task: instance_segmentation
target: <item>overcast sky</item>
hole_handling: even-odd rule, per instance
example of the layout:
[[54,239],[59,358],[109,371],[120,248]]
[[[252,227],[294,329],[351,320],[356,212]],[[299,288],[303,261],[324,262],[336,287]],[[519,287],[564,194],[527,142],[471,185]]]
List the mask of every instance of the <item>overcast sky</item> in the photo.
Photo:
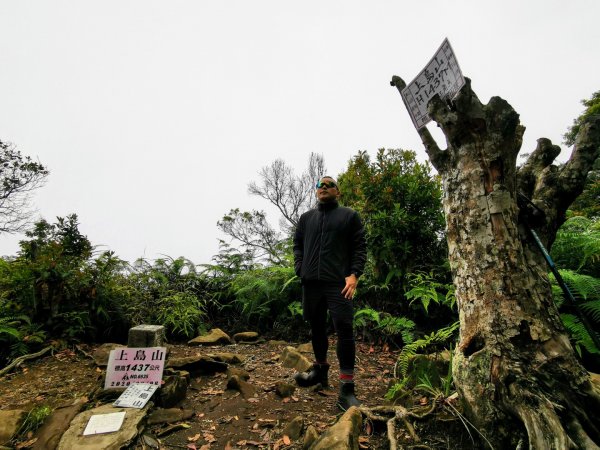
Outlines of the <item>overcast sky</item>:
[[[275,225],[278,219],[261,199],[248,196],[247,187],[261,168],[280,157],[301,173],[311,152],[322,153],[330,174],[338,175],[360,149],[372,154],[381,147],[413,149],[425,160],[425,152],[396,89],[388,84],[394,73],[412,81],[448,36],[464,75],[472,79],[472,87],[483,102],[496,95],[506,99],[520,115],[526,130],[522,152],[531,152],[538,137],[548,137],[556,144],[583,107],[579,102],[600,88],[600,2],[595,0],[483,1],[286,1],[282,0],[176,1],[0,0],[0,139],[14,143],[21,152],[38,159],[51,170],[47,184],[33,196],[40,216],[50,220],[76,212],[81,230],[95,244],[131,261],[139,257],[184,256],[198,264],[209,262],[218,249],[216,222],[232,208],[267,210]],[[0,255],[15,254],[20,236],[0,235]]]

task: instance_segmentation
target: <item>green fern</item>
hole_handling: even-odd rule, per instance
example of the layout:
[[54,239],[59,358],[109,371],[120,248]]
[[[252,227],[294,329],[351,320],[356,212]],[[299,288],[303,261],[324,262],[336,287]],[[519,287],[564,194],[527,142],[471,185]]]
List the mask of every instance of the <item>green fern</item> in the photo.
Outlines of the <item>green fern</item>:
[[595,345],[590,335],[580,319],[580,318],[572,314],[560,314],[563,323],[570,334],[576,350],[579,356],[582,356],[581,347],[585,348],[590,354],[600,354],[599,350]]
[[600,262],[600,220],[596,219],[591,219],[581,216],[574,216],[567,220],[561,227],[557,233],[555,242],[552,246],[551,254],[557,265],[589,274],[598,276],[598,262]]
[[414,336],[413,331],[416,325],[413,321],[405,317],[396,317],[386,313],[382,313],[380,317],[380,323],[378,327],[384,335],[392,337],[400,335],[404,344],[411,344],[414,340]]
[[359,310],[355,312],[354,317],[354,324],[355,328],[362,328],[366,327],[373,322],[377,327],[380,323],[380,319],[379,312],[371,308],[367,307]]
[[[418,352],[433,346],[437,346],[448,342],[455,338],[455,332],[459,327],[459,323],[457,320],[454,324],[431,333],[430,335],[418,340],[404,346],[399,356],[394,369],[395,376],[398,377],[406,378],[408,371],[410,361]],[[400,371],[400,377],[398,374],[398,368]]]
[[4,317],[0,318],[0,342],[4,340],[3,335],[10,337],[8,338],[20,339],[21,337],[18,327],[22,321],[29,321],[29,318],[26,316],[19,316],[17,317]]
[[413,321],[405,317],[397,317],[385,312],[379,312],[369,307],[365,307],[357,311],[354,316],[354,325],[356,329],[368,329],[372,332],[379,333],[381,338],[387,341],[392,340],[397,336],[401,336],[403,342],[406,344],[412,343],[414,339],[413,330],[416,326]]
[[[569,289],[578,305],[579,308],[594,325],[600,324],[600,279],[585,275],[569,270],[560,270],[559,272]],[[588,331],[584,326],[579,317],[569,312],[562,312],[562,310],[560,315],[564,325],[568,331],[578,354],[582,355],[581,349],[584,348],[590,353],[595,354],[600,354],[600,350],[595,345]],[[551,273],[549,277],[552,284],[552,290],[555,302],[559,310],[568,306],[565,302],[564,295],[557,282],[554,276]]]
[[416,301],[420,301],[427,314],[428,308],[432,302],[445,305],[452,309],[455,307],[456,301],[454,293],[454,286],[451,284],[445,284],[435,281],[433,273],[416,272],[407,275],[409,289],[405,294],[406,299],[412,304]]

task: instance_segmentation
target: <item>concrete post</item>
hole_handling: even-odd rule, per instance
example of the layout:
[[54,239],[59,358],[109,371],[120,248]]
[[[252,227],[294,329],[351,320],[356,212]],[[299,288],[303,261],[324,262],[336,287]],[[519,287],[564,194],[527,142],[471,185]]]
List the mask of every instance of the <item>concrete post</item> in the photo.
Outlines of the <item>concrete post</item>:
[[137,348],[152,347],[160,347],[164,346],[165,334],[164,326],[156,325],[139,325],[129,329],[127,347]]

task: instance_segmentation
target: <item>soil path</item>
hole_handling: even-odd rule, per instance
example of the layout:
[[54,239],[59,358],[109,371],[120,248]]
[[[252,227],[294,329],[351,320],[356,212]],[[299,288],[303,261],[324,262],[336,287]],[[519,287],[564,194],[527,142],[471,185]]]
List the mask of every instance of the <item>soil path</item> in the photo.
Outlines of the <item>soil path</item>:
[[[303,417],[304,425],[313,425],[320,433],[334,423],[340,413],[336,407],[338,367],[332,340],[329,351],[331,388],[318,392],[299,387],[290,398],[280,398],[275,391],[276,382],[292,380],[293,370],[282,367],[278,360],[284,345],[275,347],[265,344],[243,344],[213,347],[191,347],[184,345],[169,345],[170,356],[175,357],[207,354],[222,351],[242,355],[244,360],[239,366],[250,373],[249,381],[256,389],[256,397],[246,400],[236,391],[226,389],[227,377],[221,373],[193,378],[184,401],[178,407],[194,411],[193,417],[185,421],[185,427],[159,437],[162,448],[207,449],[271,449],[276,448],[297,449],[302,447],[302,442],[287,442],[283,435],[284,427],[297,416]],[[71,402],[77,398],[87,396],[103,383],[104,371],[82,352],[65,350],[35,361],[29,361],[12,373],[0,378],[0,410],[21,409],[28,410],[35,406],[47,405],[53,408]],[[398,352],[381,351],[359,342],[357,348],[356,382],[358,398],[369,407],[384,404],[384,396],[393,377],[392,373]],[[360,438],[361,448],[387,448],[383,430],[374,430],[372,424],[366,424]],[[448,443],[448,437],[443,430],[440,436],[429,435],[427,444],[434,448],[462,448]],[[166,425],[154,425],[145,430],[150,434],[156,436],[165,431]],[[85,353],[91,354],[94,348],[85,346]],[[141,443],[134,448],[144,448]]]

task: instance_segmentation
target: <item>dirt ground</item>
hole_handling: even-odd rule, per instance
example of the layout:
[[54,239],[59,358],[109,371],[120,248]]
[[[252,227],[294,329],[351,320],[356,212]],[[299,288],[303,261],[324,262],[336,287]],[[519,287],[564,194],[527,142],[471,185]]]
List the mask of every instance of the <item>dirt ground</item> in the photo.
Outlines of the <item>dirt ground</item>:
[[[245,357],[240,366],[251,374],[249,381],[256,389],[257,397],[246,400],[238,392],[226,389],[227,379],[224,373],[193,378],[185,399],[178,407],[194,411],[193,416],[174,429],[173,425],[155,425],[146,428],[145,433],[157,438],[164,449],[302,449],[302,440],[290,441],[283,434],[284,427],[297,416],[302,416],[305,426],[312,424],[320,434],[334,423],[340,413],[336,407],[338,382],[336,378],[338,368],[332,340],[329,357],[331,364],[330,389],[318,392],[299,387],[290,398],[280,398],[273,389],[278,381],[292,381],[293,370],[282,367],[278,360],[282,347],[273,347],[264,343],[202,348],[183,345],[169,345],[171,357],[199,355],[220,351],[232,352]],[[86,397],[103,383],[104,371],[85,355],[93,352],[94,346],[80,346],[79,349],[65,350],[37,360],[25,362],[21,367],[0,379],[0,410],[27,409],[46,404],[52,408],[68,403],[79,397]],[[357,346],[356,388],[358,398],[369,407],[385,404],[384,396],[392,379],[397,352],[387,351],[359,342]],[[415,422],[415,431],[421,442],[413,441],[405,430],[399,429],[397,435],[399,442],[409,448],[458,449],[470,449],[475,447],[467,432],[456,417],[432,414],[426,420]],[[384,424],[365,420],[360,438],[360,447],[366,449],[384,449],[388,447]],[[409,401],[422,410],[430,406],[432,400],[420,395]],[[152,448],[140,440],[130,448]]]

